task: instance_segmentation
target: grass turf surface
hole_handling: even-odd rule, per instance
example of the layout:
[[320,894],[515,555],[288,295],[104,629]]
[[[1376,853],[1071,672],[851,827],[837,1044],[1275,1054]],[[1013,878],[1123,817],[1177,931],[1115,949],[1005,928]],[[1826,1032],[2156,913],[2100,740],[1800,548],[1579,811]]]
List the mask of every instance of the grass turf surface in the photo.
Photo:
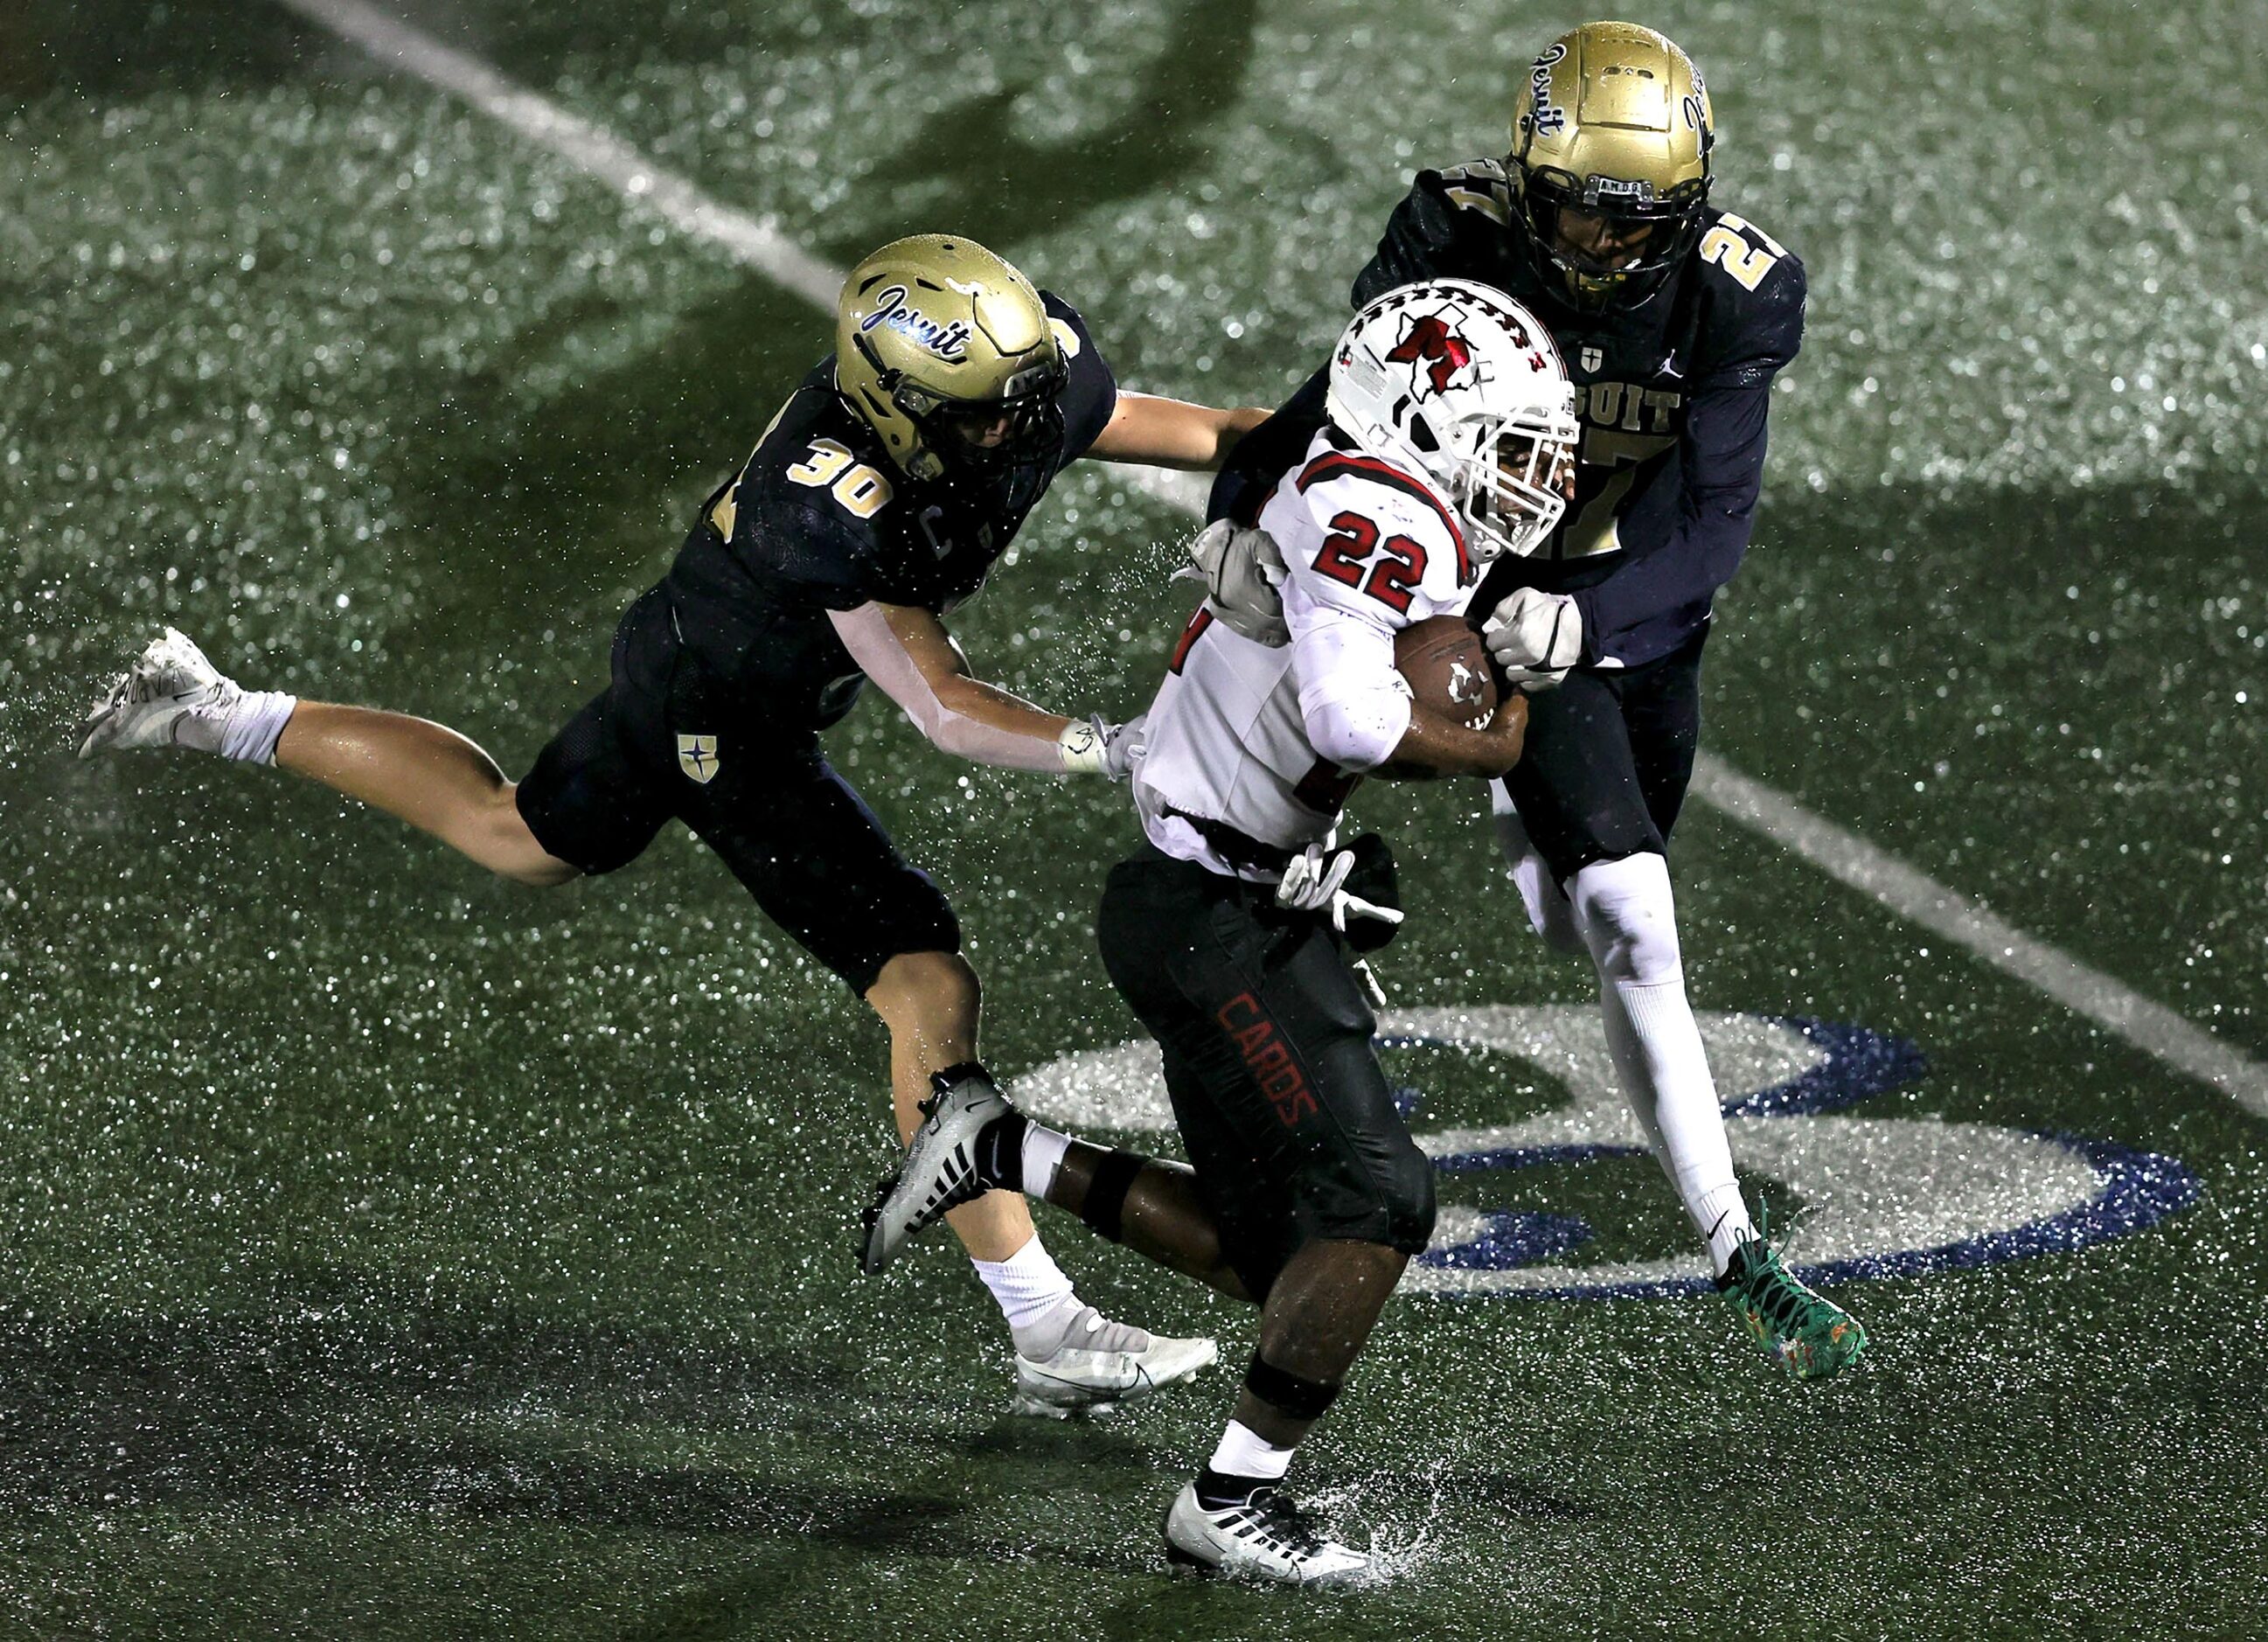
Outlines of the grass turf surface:
[[[1345,1601],[1171,1586],[1159,1576],[1153,1519],[1223,1415],[1230,1375],[1109,1425],[1039,1428],[1003,1416],[1006,1355],[988,1302],[942,1248],[861,1283],[847,1228],[886,1152],[878,1028],[679,834],[620,877],[530,897],[312,789],[188,759],[74,763],[68,729],[98,682],[166,619],[258,682],[431,713],[519,767],[600,679],[613,616],[664,565],[688,512],[827,340],[820,316],[452,103],[258,6],[37,4],[4,23],[8,145],[0,166],[0,516],[12,556],[0,677],[0,1232],[11,1251],[0,1336],[0,1624],[27,1636],[917,1637],[1102,1626],[1122,1635],[2246,1634],[2264,1601],[2263,1396],[2242,1350],[2264,1303],[2260,1122],[1695,808],[1675,852],[1690,979],[1705,1009],[1851,1020],[1917,1042],[1929,1071],[1862,1112],[2079,1134],[2177,1157],[2202,1183],[2197,1204],[2131,1237],[1982,1270],[1851,1285],[1877,1343],[1866,1374],[1814,1389],[1773,1380],[1712,1301],[1403,1300],[1300,1475],[1407,1557],[1397,1585]],[[1719,195],[1808,258],[1810,339],[1781,399],[1759,539],[1712,644],[1709,747],[2257,1055],[2268,1050],[2262,456],[2268,279],[2256,254],[2268,164],[2247,121],[2268,88],[2250,7],[1978,6],[1948,33],[1928,7],[1650,13],[1708,72],[1723,134]],[[948,224],[990,241],[1085,308],[1126,380],[1212,400],[1273,399],[1306,372],[1409,169],[1495,150],[1512,64],[1573,17],[1507,7],[1282,5],[752,9],[614,2],[534,26],[501,4],[419,8],[416,18],[842,261],[895,232]],[[1132,1035],[1091,950],[1100,875],[1134,833],[1118,793],[956,768],[869,703],[832,740],[839,762],[960,907],[994,1001],[988,1050],[1010,1072]],[[1048,702],[1129,711],[1145,697],[1186,599],[1161,585],[1182,522],[1093,468],[1064,482],[961,630],[983,673]],[[1469,792],[1366,793],[1358,815],[1395,834],[1422,912],[1386,966],[1399,1005],[1582,1002],[1587,982],[1527,939]],[[1663,1188],[1613,1160],[1444,1195],[1582,1211],[1615,1256],[1680,1248]],[[1043,1229],[1090,1295],[1144,1322],[1248,1341],[1248,1322],[1049,1219]],[[1511,1119],[1562,1098],[1550,1074],[1459,1070],[1417,1053],[1397,1061],[1461,1122]]]

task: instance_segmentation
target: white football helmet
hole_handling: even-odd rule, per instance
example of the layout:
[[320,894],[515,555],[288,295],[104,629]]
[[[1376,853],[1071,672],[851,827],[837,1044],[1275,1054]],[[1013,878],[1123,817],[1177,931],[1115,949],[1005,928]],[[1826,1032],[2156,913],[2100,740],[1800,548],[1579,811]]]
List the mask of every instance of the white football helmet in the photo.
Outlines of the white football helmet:
[[1468,525],[1468,546],[1476,561],[1532,553],[1548,538],[1566,508],[1565,487],[1580,432],[1569,379],[1553,337],[1527,309],[1499,291],[1465,280],[1437,279],[1395,288],[1362,308],[1339,339],[1327,385],[1329,418],[1366,453],[1427,480]]

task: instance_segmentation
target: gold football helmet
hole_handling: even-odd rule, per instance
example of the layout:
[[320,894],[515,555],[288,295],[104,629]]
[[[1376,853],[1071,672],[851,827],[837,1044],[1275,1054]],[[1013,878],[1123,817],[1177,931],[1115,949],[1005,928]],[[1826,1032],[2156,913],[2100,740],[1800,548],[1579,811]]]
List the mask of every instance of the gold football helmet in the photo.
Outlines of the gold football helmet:
[[1033,284],[1011,264],[968,239],[922,234],[896,240],[869,255],[849,275],[838,301],[836,380],[839,394],[878,431],[895,465],[916,480],[942,480],[958,473],[1005,479],[1012,493],[1029,487],[1014,482],[1019,472],[1040,475],[1059,449],[1064,431],[1061,396],[1069,379],[1064,349]]
[[1701,76],[1681,49],[1654,30],[1619,21],[1587,23],[1557,40],[1534,62],[1515,98],[1508,169],[1520,218],[1540,274],[1580,312],[1636,305],[1654,294],[1697,240],[1710,181],[1709,156],[1713,139],[1710,103]]

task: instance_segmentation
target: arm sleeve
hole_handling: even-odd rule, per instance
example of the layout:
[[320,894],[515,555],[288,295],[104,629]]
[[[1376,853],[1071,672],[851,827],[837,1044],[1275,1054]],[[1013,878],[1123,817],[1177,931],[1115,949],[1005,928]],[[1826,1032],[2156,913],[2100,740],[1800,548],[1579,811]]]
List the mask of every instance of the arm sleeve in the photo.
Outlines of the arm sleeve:
[[932,744],[953,755],[1001,768],[1061,773],[1065,769],[1057,741],[998,728],[953,711],[938,697],[914,659],[892,630],[880,606],[870,603],[849,611],[829,610],[829,619],[843,645],[859,666],[899,707]]
[[1325,418],[1329,364],[1326,363],[1281,407],[1234,445],[1211,485],[1206,512],[1207,521],[1227,519],[1239,525],[1253,526],[1276,481],[1298,461]]
[[1368,770],[1388,760],[1408,730],[1411,711],[1411,696],[1394,665],[1394,636],[1381,625],[1295,597],[1287,600],[1286,615],[1292,631],[1292,668],[1300,687],[1299,702],[1307,736],[1318,755],[1346,770]]

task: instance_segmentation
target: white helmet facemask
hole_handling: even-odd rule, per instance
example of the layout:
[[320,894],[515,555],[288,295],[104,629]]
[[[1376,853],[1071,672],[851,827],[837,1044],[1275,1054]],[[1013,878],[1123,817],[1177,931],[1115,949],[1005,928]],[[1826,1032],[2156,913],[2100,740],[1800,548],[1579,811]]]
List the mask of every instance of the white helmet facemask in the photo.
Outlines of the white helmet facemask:
[[1550,536],[1565,510],[1565,484],[1580,434],[1568,378],[1550,333],[1522,306],[1491,288],[1461,280],[1434,280],[1389,291],[1356,314],[1335,352],[1326,397],[1330,418],[1369,454],[1425,478],[1466,525],[1469,550],[1476,561],[1534,553]]

